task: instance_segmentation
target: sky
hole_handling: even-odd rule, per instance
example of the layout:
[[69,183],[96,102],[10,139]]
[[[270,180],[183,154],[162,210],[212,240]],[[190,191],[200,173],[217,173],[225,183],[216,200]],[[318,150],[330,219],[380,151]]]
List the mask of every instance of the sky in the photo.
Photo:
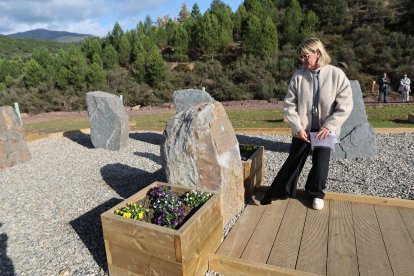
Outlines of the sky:
[[[196,1],[202,14],[211,6],[211,0],[127,0],[13,0],[0,0],[0,34],[4,35],[14,33],[27,31],[39,28],[56,31],[65,31],[98,36],[102,37],[108,34],[113,28],[116,21],[122,26],[124,31],[136,28],[139,21],[144,21],[148,14],[155,23],[157,17],[168,15],[172,18],[178,17],[182,4],[185,4],[190,12],[193,6]],[[243,0],[221,0],[225,3],[235,12]]]

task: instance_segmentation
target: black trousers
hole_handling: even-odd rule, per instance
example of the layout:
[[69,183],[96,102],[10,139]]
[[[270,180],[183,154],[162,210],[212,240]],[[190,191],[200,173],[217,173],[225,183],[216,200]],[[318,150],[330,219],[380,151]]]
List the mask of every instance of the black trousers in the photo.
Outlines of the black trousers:
[[[289,156],[278,173],[273,182],[267,191],[265,197],[270,198],[274,197],[277,198],[294,197],[296,196],[297,182],[307,158],[311,151],[311,145],[300,139],[293,137],[290,149]],[[305,187],[307,195],[312,198],[324,198],[325,195],[323,191],[326,186],[326,181],[328,174],[331,149],[329,148],[314,148],[312,151],[312,167],[309,173]]]

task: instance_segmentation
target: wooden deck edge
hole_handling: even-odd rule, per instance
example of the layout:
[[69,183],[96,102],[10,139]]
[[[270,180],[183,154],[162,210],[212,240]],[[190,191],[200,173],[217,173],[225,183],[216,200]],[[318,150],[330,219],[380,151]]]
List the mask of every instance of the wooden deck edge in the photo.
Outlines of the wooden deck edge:
[[[359,195],[343,193],[331,192],[325,192],[325,199],[329,200],[344,201],[352,202],[363,203],[378,205],[382,205],[396,207],[414,208],[414,200],[402,199],[388,198],[375,196],[365,195]],[[256,186],[256,192],[265,192],[268,188],[268,186]],[[297,195],[302,196],[306,195],[304,190],[297,190]]]
[[319,275],[306,272],[290,269],[280,267],[271,265],[258,263],[248,260],[243,259],[243,260],[216,254],[209,254],[209,269],[221,273],[225,275],[259,275],[264,276],[269,275],[276,276],[314,276]]

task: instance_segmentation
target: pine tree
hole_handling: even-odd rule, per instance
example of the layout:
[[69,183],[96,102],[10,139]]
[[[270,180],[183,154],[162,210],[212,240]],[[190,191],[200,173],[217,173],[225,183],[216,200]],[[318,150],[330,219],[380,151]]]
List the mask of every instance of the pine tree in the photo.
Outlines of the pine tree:
[[187,21],[190,16],[190,15],[185,4],[182,4],[180,12],[178,17],[178,21],[181,25],[182,24],[186,21]]
[[37,87],[39,84],[44,78],[44,73],[43,69],[35,59],[31,58],[25,64],[23,68],[24,74],[24,80],[28,88],[29,87]]
[[109,69],[114,68],[118,63],[118,55],[115,49],[112,45],[107,45],[103,50],[102,59],[104,67],[104,68]]
[[186,58],[188,50],[189,38],[187,32],[183,26],[179,25],[174,29],[171,44],[174,48],[174,55],[177,57]]
[[113,45],[116,50],[120,49],[119,48],[119,45],[121,41],[122,35],[123,37],[124,32],[121,26],[118,22],[116,22],[111,33],[108,35],[110,43],[111,44]]
[[297,0],[291,0],[289,6],[286,11],[285,17],[283,23],[283,34],[285,43],[290,43],[291,45],[295,45],[299,43],[300,41],[300,23],[301,25],[303,15],[302,14],[301,8]]
[[318,16],[312,11],[308,11],[310,12],[307,12],[302,22],[301,27],[301,32],[302,40],[303,40],[310,37],[315,36],[316,32],[317,32],[319,23],[319,19]]
[[260,50],[262,46],[262,26],[259,18],[255,15],[251,15],[247,23],[247,26],[246,31],[244,35],[245,39],[244,44],[244,50],[247,54],[254,55],[260,55]]
[[118,56],[119,64],[122,66],[126,66],[128,63],[129,65],[131,54],[131,46],[129,41],[126,36],[127,35],[123,35],[121,38],[120,44],[119,45]]
[[279,51],[278,44],[278,34],[277,29],[275,25],[270,17],[267,17],[264,22],[262,29],[262,45],[260,51],[261,55],[267,57],[276,57]]
[[200,11],[199,7],[197,3],[194,3],[193,8],[192,6],[191,17],[195,19],[196,18],[198,18],[202,16],[201,12]]
[[199,43],[201,47],[205,54],[211,56],[212,61],[215,54],[216,55],[220,47],[220,39],[217,35],[220,31],[217,17],[213,14],[206,12],[203,17],[202,23],[202,27],[199,34],[200,35],[199,39]]
[[147,54],[146,60],[145,73],[145,78],[148,84],[152,85],[153,86],[155,85],[165,77],[166,70],[164,61],[157,47],[154,45]]

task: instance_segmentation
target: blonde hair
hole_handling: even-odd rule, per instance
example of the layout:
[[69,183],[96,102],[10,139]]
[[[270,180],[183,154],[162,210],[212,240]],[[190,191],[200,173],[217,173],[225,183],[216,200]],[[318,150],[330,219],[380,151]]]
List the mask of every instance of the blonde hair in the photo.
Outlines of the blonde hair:
[[297,49],[297,54],[300,55],[307,54],[311,52],[314,53],[319,51],[320,55],[319,59],[317,64],[321,67],[325,65],[330,64],[331,60],[331,59],[324,46],[321,41],[317,38],[310,38],[301,43]]

